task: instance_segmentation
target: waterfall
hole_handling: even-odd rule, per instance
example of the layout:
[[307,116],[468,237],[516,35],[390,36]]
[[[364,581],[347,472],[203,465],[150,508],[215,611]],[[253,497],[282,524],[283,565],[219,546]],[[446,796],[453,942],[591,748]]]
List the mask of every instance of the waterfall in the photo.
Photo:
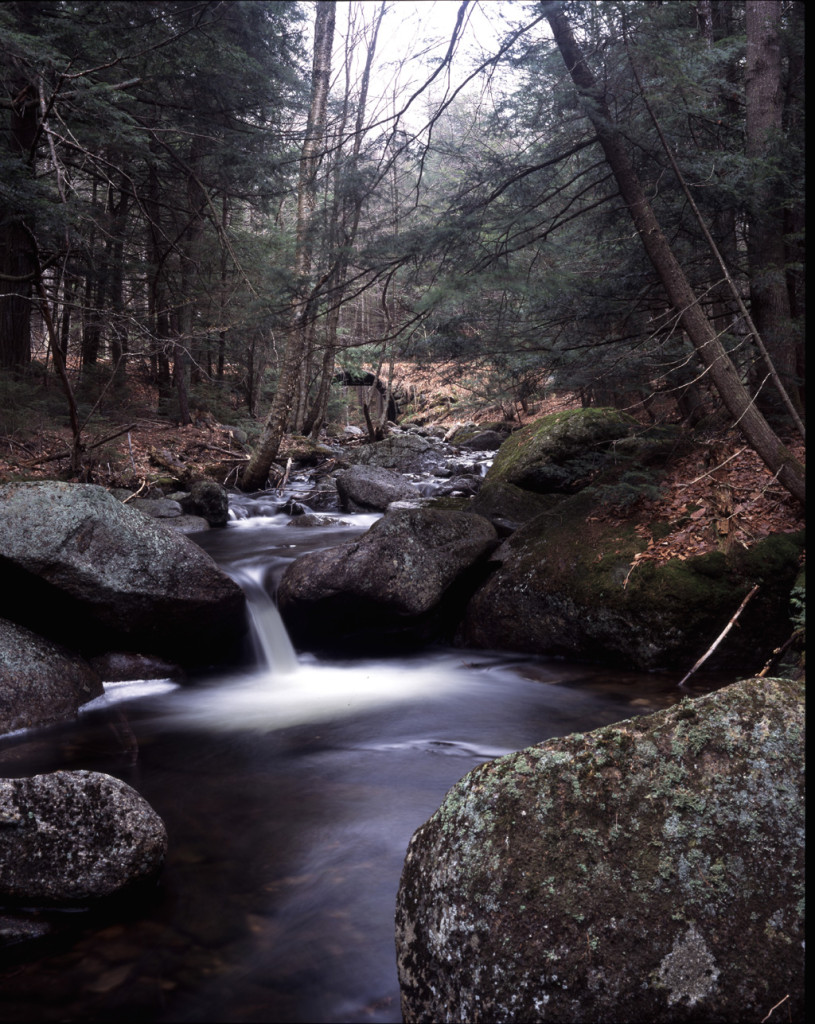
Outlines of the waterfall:
[[291,675],[298,670],[297,656],[277,607],[262,583],[265,566],[248,568],[233,568],[230,573],[245,592],[252,628],[252,638],[258,662],[275,675]]

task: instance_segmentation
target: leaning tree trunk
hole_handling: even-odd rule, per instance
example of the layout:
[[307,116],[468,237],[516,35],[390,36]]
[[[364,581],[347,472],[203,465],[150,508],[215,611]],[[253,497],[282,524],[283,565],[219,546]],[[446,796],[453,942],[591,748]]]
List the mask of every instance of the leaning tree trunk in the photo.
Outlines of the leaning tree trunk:
[[748,442],[783,486],[802,503],[805,497],[805,475],[803,467],[771,428],[742,383],[735,367],[703,310],[683,269],[673,251],[648,200],[620,133],[614,124],[603,90],[594,77],[558,3],[546,3],[546,15],[566,66],[576,87],[639,235],[683,328],[708,371],[710,379],[726,407]]
[[311,100],[308,124],[301,154],[298,193],[298,209],[296,239],[295,272],[302,290],[287,337],[276,392],[258,445],[240,477],[240,486],[245,490],[258,489],[266,484],[272,462],[277,456],[297,394],[304,341],[307,332],[309,287],[308,280],[311,268],[311,250],[310,237],[316,197],[316,180],[320,157],[320,149],[325,130],[336,7],[334,0],[318,0],[316,13]]

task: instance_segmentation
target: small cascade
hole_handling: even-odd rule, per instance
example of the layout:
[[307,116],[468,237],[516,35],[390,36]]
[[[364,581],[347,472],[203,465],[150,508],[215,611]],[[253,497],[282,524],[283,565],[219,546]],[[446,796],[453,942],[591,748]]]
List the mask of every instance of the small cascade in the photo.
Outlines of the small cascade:
[[298,668],[297,656],[277,607],[263,585],[264,567],[255,567],[250,568],[232,569],[230,574],[245,592],[253,630],[253,641],[258,662],[275,675],[290,675],[296,672]]

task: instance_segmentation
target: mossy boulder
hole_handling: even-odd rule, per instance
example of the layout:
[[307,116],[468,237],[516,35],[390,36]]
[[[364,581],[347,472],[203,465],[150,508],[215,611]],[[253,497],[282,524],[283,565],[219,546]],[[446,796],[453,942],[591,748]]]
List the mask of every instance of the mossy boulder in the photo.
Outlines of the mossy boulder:
[[184,512],[190,516],[203,518],[210,527],[221,527],[226,525],[229,519],[229,500],[228,493],[222,485],[212,480],[200,480],[193,483],[188,492],[179,497],[179,503]]
[[555,508],[563,496],[550,494],[538,494],[509,483],[493,480],[488,477],[481,486],[473,502],[472,511],[493,521],[499,520],[511,522],[517,526]]
[[575,493],[593,481],[605,468],[612,457],[615,443],[632,435],[639,425],[632,417],[613,409],[599,408],[566,410],[543,417],[510,436],[501,446],[484,483],[508,483],[536,493]]
[[757,671],[792,631],[788,603],[804,544],[804,533],[768,537],[750,549],[716,552],[660,565],[636,558],[647,546],[632,524],[610,524],[593,518],[595,495],[587,491],[561,501],[517,530],[492,556],[497,569],[471,600],[458,636],[462,645],[483,648],[499,647],[539,654],[555,654],[643,669],[683,670],[690,668],[717,638],[754,584],[760,588],[707,665],[737,671]]
[[415,834],[408,849],[397,900],[395,940],[405,1022],[487,1021],[498,1022],[693,1022],[762,1020],[783,999],[791,1020],[803,1020],[804,950],[804,687],[788,679],[748,679],[694,701],[687,698],[670,710],[550,741],[478,766],[451,789],[438,811]]

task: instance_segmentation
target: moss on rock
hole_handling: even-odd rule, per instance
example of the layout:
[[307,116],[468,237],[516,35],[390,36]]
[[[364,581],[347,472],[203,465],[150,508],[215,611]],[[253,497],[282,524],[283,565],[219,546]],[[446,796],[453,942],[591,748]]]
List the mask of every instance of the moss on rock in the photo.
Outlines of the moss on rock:
[[794,1020],[803,1013],[803,685],[780,679],[750,679],[657,714],[550,741],[479,766],[452,788],[437,813],[415,833],[408,850],[397,902],[397,948],[404,1021],[726,1021],[759,1020],[787,994]]
[[500,550],[500,568],[471,600],[459,638],[466,646],[506,648],[543,654],[563,654],[588,660],[613,661],[642,669],[687,669],[712,644],[755,582],[761,588],[710,664],[755,672],[790,633],[787,604],[805,541],[803,533],[768,537],[749,550],[737,549],[727,555],[717,552],[660,565],[636,557],[646,546],[632,524],[609,524],[592,518],[597,496],[591,488],[569,498],[558,500],[549,510],[524,524]]
[[609,450],[617,440],[628,437],[638,425],[633,418],[614,409],[600,408],[587,408],[562,411],[543,417],[513,434],[501,447],[487,476],[487,481],[514,484],[524,489],[540,493],[571,493],[584,487],[605,467]]

